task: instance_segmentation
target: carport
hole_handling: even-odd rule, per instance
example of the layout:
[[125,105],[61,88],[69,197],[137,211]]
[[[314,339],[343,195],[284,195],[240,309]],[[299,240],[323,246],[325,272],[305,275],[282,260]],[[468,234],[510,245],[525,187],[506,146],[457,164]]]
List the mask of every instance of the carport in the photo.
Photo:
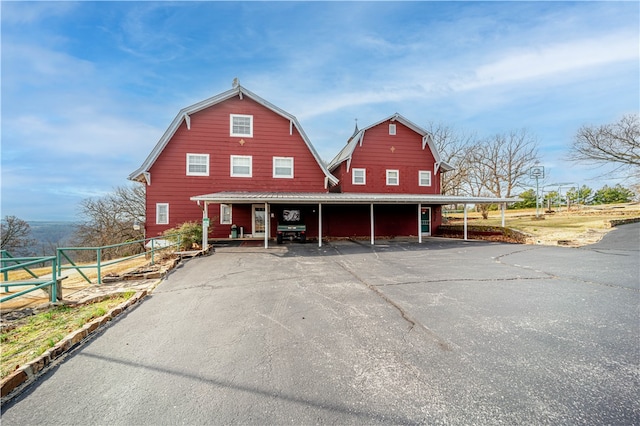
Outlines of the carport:
[[381,194],[359,193],[311,193],[279,192],[219,192],[195,196],[190,198],[203,208],[203,248],[208,248],[208,238],[209,204],[263,204],[265,212],[264,248],[269,248],[270,210],[271,205],[293,204],[317,206],[318,212],[318,246],[322,248],[323,228],[323,205],[359,206],[369,205],[370,244],[375,245],[375,222],[374,205],[416,205],[417,229],[418,242],[422,244],[422,235],[420,218],[423,206],[464,205],[464,239],[467,240],[467,205],[488,203],[501,205],[502,219],[502,226],[505,226],[504,211],[507,203],[518,202],[517,198],[472,197],[422,194]]

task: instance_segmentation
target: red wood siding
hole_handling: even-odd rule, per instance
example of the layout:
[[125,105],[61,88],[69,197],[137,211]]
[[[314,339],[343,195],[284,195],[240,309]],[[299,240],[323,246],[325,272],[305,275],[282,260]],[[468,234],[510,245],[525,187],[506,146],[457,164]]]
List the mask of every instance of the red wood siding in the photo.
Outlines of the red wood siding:
[[[335,176],[340,178],[340,184],[343,192],[386,193],[427,194],[440,194],[440,176],[433,174],[435,159],[427,144],[422,150],[422,136],[400,123],[396,121],[396,135],[389,135],[389,126],[391,122],[387,121],[365,131],[363,143],[355,148],[353,153],[349,171],[346,171],[346,160],[334,172]],[[366,168],[366,185],[352,185],[352,172],[354,168]],[[386,169],[399,170],[399,185],[395,186],[386,185]],[[419,186],[419,170],[431,171],[431,186]]]
[[[242,100],[235,97],[191,115],[190,131],[183,122],[150,169],[151,185],[147,186],[147,235],[156,236],[166,229],[187,221],[201,221],[202,212],[195,202],[189,200],[190,196],[225,191],[325,192],[324,183],[325,176],[301,136],[294,127],[290,135],[290,121],[246,97]],[[210,176],[186,176],[186,153],[210,155]],[[253,115],[253,137],[230,137],[230,114]],[[230,155],[252,156],[252,178],[230,176]],[[273,178],[273,156],[294,158],[294,179]],[[169,203],[169,225],[156,225],[156,203]],[[219,209],[209,217],[219,216]],[[225,233],[217,218],[218,228]]]

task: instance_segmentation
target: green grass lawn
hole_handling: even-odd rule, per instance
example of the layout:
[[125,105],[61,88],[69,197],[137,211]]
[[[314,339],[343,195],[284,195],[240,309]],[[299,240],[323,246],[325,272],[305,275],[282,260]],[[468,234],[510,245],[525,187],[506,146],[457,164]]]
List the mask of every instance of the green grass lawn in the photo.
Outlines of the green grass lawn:
[[108,311],[132,297],[136,292],[131,291],[114,295],[103,301],[77,307],[67,306],[55,306],[46,311],[17,321],[15,327],[0,334],[0,377],[4,378],[20,366],[35,359],[56,344],[70,333],[81,328],[87,323],[94,319],[105,315]]

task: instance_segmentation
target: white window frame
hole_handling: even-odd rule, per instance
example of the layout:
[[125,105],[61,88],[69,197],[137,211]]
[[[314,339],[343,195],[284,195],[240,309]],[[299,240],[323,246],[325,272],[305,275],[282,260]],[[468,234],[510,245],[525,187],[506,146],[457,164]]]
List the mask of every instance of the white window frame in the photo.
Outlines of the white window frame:
[[[355,185],[366,185],[366,168],[353,168],[352,171],[352,184]],[[362,172],[361,179],[362,177],[362,181],[360,183],[356,180],[358,172]]]
[[[230,204],[220,204],[220,224],[232,224],[232,205]],[[228,217],[225,221],[225,210],[228,210]]]
[[[387,169],[386,172],[386,185],[389,186],[398,186],[399,184],[399,170],[395,169]],[[395,173],[395,183],[392,183],[391,180],[392,179],[390,175],[392,174]]]
[[[233,177],[252,177],[252,156],[231,155],[230,158],[230,176]],[[237,159],[249,159],[249,170],[248,174],[244,173],[234,173],[234,160]]]
[[[274,155],[273,160],[273,178],[293,178],[294,176],[294,157],[275,157]],[[276,174],[276,168],[277,170],[276,164],[278,160],[286,160],[290,161],[290,173],[285,175],[280,174],[280,175]],[[284,167],[281,166],[277,168],[283,169]]]
[[390,125],[389,123],[389,135],[396,135],[396,124],[391,123]]
[[[169,203],[156,203],[156,224],[161,225],[168,225],[169,223]],[[166,220],[162,221],[161,220],[161,216],[160,212],[161,208],[166,210]]]
[[[253,137],[253,115],[230,114],[230,136],[237,137]],[[249,133],[240,133],[234,132],[234,118],[249,118]]]
[[[186,153],[186,175],[191,176],[209,176],[209,154],[204,154]],[[206,158],[206,164],[205,162],[206,171],[202,172],[198,172],[190,171],[191,161],[196,158]],[[203,164],[192,164],[197,165],[199,166]]]
[[[432,186],[431,172],[422,170],[419,173],[418,178],[419,182],[419,186],[428,187]],[[428,183],[423,183],[423,176],[427,176]]]

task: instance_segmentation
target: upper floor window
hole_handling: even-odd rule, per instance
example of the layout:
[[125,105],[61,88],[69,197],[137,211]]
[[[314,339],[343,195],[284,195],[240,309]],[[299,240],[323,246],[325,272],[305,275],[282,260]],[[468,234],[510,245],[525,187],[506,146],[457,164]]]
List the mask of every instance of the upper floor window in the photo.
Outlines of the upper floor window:
[[246,115],[230,114],[230,136],[247,137],[253,137],[253,115]]
[[230,159],[231,163],[231,177],[252,177],[252,156],[236,156],[232,155]]
[[227,204],[221,204],[220,207],[220,224],[231,224],[232,222],[232,206]]
[[169,224],[169,204],[167,203],[157,203],[156,206],[156,224]]
[[386,185],[395,186],[395,185],[399,185],[399,171],[397,170],[388,170],[390,169],[386,170]]
[[431,186],[431,172],[429,171],[419,171],[419,186]]
[[293,157],[273,157],[273,178],[293,178],[294,176],[293,165],[294,161]]
[[186,174],[192,176],[209,176],[209,154],[190,154],[186,154],[186,159],[187,165]]
[[366,169],[362,168],[353,168],[352,171],[352,184],[355,185],[365,185],[366,183]]
[[389,124],[389,135],[396,135],[396,124]]

